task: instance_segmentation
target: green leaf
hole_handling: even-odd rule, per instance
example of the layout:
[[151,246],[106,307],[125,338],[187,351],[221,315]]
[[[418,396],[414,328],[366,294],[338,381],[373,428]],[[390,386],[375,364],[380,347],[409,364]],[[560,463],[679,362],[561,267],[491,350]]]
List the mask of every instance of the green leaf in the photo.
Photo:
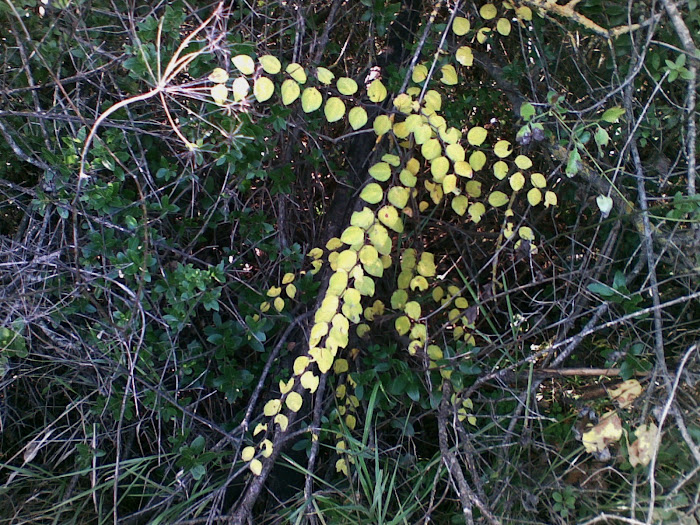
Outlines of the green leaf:
[[605,111],[601,117],[601,120],[611,123],[617,122],[621,116],[625,114],[625,110],[620,107],[614,107]]

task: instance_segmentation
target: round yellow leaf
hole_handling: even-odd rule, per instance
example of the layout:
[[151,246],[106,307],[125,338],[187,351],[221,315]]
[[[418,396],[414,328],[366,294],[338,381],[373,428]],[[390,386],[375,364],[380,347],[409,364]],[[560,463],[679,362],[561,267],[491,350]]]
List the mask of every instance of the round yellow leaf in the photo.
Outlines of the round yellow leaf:
[[[348,275],[347,271],[341,269],[337,269],[330,278],[327,293],[339,296],[344,292],[347,287],[348,281]],[[324,331],[323,327],[327,323],[317,323],[312,329],[310,339],[315,339],[317,343],[322,336],[326,335],[327,331],[327,325]],[[314,342],[309,344],[313,346]]]
[[522,20],[531,21],[532,19],[532,12],[530,8],[526,6],[521,6],[516,8],[515,12],[517,17]]
[[421,153],[425,159],[429,161],[434,159],[441,155],[442,149],[440,143],[437,139],[431,139],[423,143],[421,147]]
[[453,144],[449,144],[445,149],[446,156],[454,162],[459,162],[465,160],[465,149],[459,144],[455,143]]
[[255,70],[255,64],[253,60],[249,55],[237,55],[232,58],[232,62],[235,67],[244,75],[252,75]]
[[518,168],[522,170],[526,170],[533,166],[533,164],[530,158],[524,155],[518,155],[514,160],[515,163]]
[[414,130],[414,139],[416,144],[421,145],[425,144],[432,136],[433,134],[432,128],[427,124],[423,124],[419,126]]
[[457,62],[466,67],[471,67],[473,64],[473,53],[471,48],[467,46],[461,46],[456,52],[455,57]]
[[487,27],[483,27],[478,30],[477,35],[477,40],[480,44],[484,44],[487,40],[488,39],[488,35],[491,31],[491,29]]
[[353,107],[348,113],[348,119],[351,126],[353,130],[357,130],[363,127],[367,123],[368,119],[367,113],[365,109],[361,107]]
[[424,104],[425,108],[433,110],[432,113],[440,111],[442,102],[441,94],[435,90],[431,90],[426,91],[424,98]]
[[411,301],[407,303],[404,308],[404,311],[409,318],[415,320],[419,320],[421,316],[421,307],[419,303],[415,301]]
[[534,187],[539,188],[545,188],[546,186],[546,179],[543,174],[539,173],[533,173],[531,176],[531,182]]
[[395,186],[390,188],[387,195],[388,201],[394,206],[399,209],[403,209],[406,205],[408,201],[410,195],[408,189],[400,186]]
[[510,34],[511,30],[511,24],[509,20],[505,18],[500,18],[497,23],[497,27],[496,28],[498,32],[499,33],[504,36],[508,36]]
[[523,227],[520,227],[518,232],[520,237],[525,240],[531,241],[535,239],[532,229],[526,226],[521,226]]
[[327,121],[331,123],[340,120],[344,116],[345,112],[345,104],[340,98],[336,97],[330,97],[327,101],[324,108],[324,113]]
[[375,164],[369,168],[369,174],[376,180],[383,182],[387,180],[391,177],[391,168],[389,164],[385,162],[380,162]]
[[255,80],[253,91],[255,97],[258,102],[263,102],[268,100],[273,95],[274,91],[274,85],[272,81],[268,78],[263,76]]
[[545,207],[549,207],[550,205],[555,206],[557,205],[557,197],[555,193],[551,191],[546,191],[545,196]]
[[466,190],[468,195],[473,198],[480,198],[482,190],[481,189],[481,184],[479,181],[469,180],[466,185]]
[[356,226],[350,226],[345,229],[340,238],[342,242],[348,245],[352,245],[360,243],[364,241],[364,231],[360,228]]
[[443,190],[444,194],[449,194],[454,192],[458,192],[457,187],[457,178],[454,174],[450,174],[445,176],[442,182]]
[[403,233],[403,224],[397,210],[394,206],[386,205],[379,210],[378,209],[377,215],[378,219],[387,227],[393,230],[398,233]]
[[441,82],[446,85],[456,85],[458,82],[458,78],[457,73],[454,67],[450,64],[447,64],[441,67],[442,76],[441,78]]
[[467,136],[467,140],[471,146],[478,146],[483,143],[487,136],[487,130],[484,128],[479,126],[475,126],[468,131]]
[[417,182],[417,178],[407,169],[403,169],[400,173],[399,178],[401,183],[405,186],[413,188]]
[[211,88],[210,91],[212,98],[217,105],[221,105],[225,104],[228,94],[228,88],[223,84],[217,84]]
[[304,84],[307,80],[307,76],[305,70],[300,64],[296,63],[291,63],[287,66],[286,71],[294,80],[300,84]]
[[231,91],[232,89],[233,98],[235,102],[239,102],[245,98],[248,95],[250,88],[249,84],[246,78],[241,76],[235,79],[232,84]]
[[254,459],[249,463],[249,467],[252,473],[256,476],[260,476],[262,472],[263,466],[260,460],[256,459]]
[[342,94],[348,96],[355,94],[358,90],[358,86],[355,80],[351,78],[347,77],[342,77],[338,79],[336,84],[338,91]]
[[256,451],[254,447],[252,446],[247,446],[242,450],[241,454],[241,458],[242,460],[247,462],[253,459],[255,455]]
[[308,356],[303,355],[296,358],[293,365],[294,374],[297,375],[304,373],[308,366],[310,361]]
[[482,18],[486,20],[491,20],[497,16],[497,8],[492,4],[486,4],[481,7],[479,12]]
[[460,195],[453,198],[451,204],[452,209],[460,216],[464,215],[467,209],[468,203],[468,199],[465,195]]
[[535,188],[533,188],[528,191],[527,198],[530,205],[534,206],[538,205],[541,201],[542,199],[542,195],[539,189]]
[[439,156],[431,161],[431,173],[435,181],[441,182],[449,170],[450,164],[449,160],[443,156]]
[[480,222],[482,215],[486,212],[485,208],[484,203],[478,202],[470,205],[468,210],[470,215],[471,220],[476,224],[476,223]]
[[485,154],[481,151],[476,151],[471,154],[469,159],[469,163],[473,171],[479,171],[483,168],[486,163],[486,158]]
[[400,139],[405,139],[411,134],[405,121],[403,122],[399,122],[393,125],[393,132],[396,137]]
[[395,108],[401,112],[407,114],[411,113],[412,109],[413,103],[411,96],[405,93],[402,93],[395,97],[392,103]]
[[284,308],[285,304],[284,300],[280,297],[278,297],[274,299],[273,304],[274,308],[279,312],[281,312]]
[[357,252],[349,249],[350,250],[345,250],[339,254],[337,264],[338,268],[349,272],[355,265],[357,261]]
[[498,191],[494,191],[489,195],[488,200],[489,204],[494,207],[500,207],[508,203],[508,197],[505,193]]
[[209,81],[220,84],[227,82],[229,78],[228,73],[224,69],[220,68],[215,68],[212,72],[208,77]]
[[366,202],[370,204],[377,204],[382,200],[383,196],[383,189],[379,184],[375,183],[371,183],[364,187],[360,194],[360,198]]
[[303,90],[301,97],[302,110],[306,113],[310,113],[318,109],[321,105],[323,101],[322,95],[315,87],[310,87]]
[[494,146],[494,153],[500,158],[504,158],[508,156],[512,153],[511,142],[504,140],[498,140]]
[[427,77],[428,72],[428,68],[422,64],[418,64],[414,69],[412,73],[412,81],[416,83],[420,83],[424,81]]
[[324,67],[318,67],[316,71],[316,76],[319,82],[325,85],[330,85],[335,77],[334,73]]
[[303,398],[299,393],[295,392],[290,392],[287,396],[285,402],[286,406],[293,412],[298,412],[303,404]]
[[310,393],[314,393],[318,387],[319,383],[319,378],[312,371],[308,370],[303,373],[300,379],[300,384],[301,382],[302,387],[309,391]]
[[380,80],[377,79],[371,82],[367,90],[368,96],[371,102],[377,103],[381,102],[386,99],[388,93],[387,92],[386,88]]
[[454,170],[456,174],[462,177],[466,177],[471,178],[473,174],[473,171],[471,166],[468,162],[464,161],[456,161],[454,165]]
[[281,399],[273,399],[268,401],[264,406],[263,412],[265,416],[270,417],[280,412],[281,406]]
[[507,174],[509,169],[507,163],[503,161],[497,161],[493,166],[493,170],[495,177],[499,180],[504,179]]
[[402,336],[409,332],[411,324],[409,318],[406,316],[401,316],[395,320],[395,328],[398,334]]
[[284,105],[288,105],[294,102],[299,96],[301,92],[300,88],[298,83],[291,79],[287,79],[282,83],[281,87],[282,101]]
[[351,216],[350,223],[352,226],[356,226],[364,230],[368,230],[370,226],[374,223],[375,217],[373,211],[366,207],[362,207],[364,208],[360,211],[353,212]]
[[373,128],[376,134],[380,136],[384,134],[390,130],[392,126],[391,121],[389,116],[385,115],[380,115],[374,119],[373,124]]
[[514,191],[518,191],[523,188],[525,182],[525,178],[521,172],[517,172],[510,177],[509,182],[511,187]]
[[470,23],[468,19],[463,17],[455,17],[452,27],[453,32],[458,36],[462,36],[468,33],[470,29]]
[[278,74],[281,70],[281,64],[279,60],[275,57],[271,55],[264,55],[258,59],[264,71],[269,74]]

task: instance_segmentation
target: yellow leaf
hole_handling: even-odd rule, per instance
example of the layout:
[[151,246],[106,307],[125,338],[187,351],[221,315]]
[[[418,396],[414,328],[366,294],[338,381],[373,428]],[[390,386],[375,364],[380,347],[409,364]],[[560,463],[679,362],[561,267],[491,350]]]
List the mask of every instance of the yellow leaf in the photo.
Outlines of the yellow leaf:
[[526,6],[521,6],[516,8],[515,12],[517,17],[522,20],[531,21],[532,19],[532,12],[530,8]]
[[253,432],[253,436],[257,436],[259,433],[267,431],[268,426],[266,425],[268,424],[258,423],[255,428]]
[[259,445],[262,451],[261,450],[261,455],[266,458],[269,458],[272,454],[273,450],[273,446],[272,442],[268,439],[264,439]]
[[504,205],[508,203],[508,197],[505,193],[498,191],[494,191],[489,195],[488,200],[489,204],[494,207],[499,207]]
[[496,178],[500,180],[504,179],[507,174],[509,170],[508,164],[503,161],[497,161],[493,166],[493,171]]
[[367,90],[368,96],[371,102],[377,103],[382,102],[387,96],[387,92],[386,88],[380,80],[378,79],[371,82]]
[[410,133],[408,126],[405,121],[403,122],[399,122],[393,125],[393,132],[396,137],[400,139],[404,139],[408,137]]
[[463,147],[459,144],[455,143],[456,144],[449,144],[445,149],[446,156],[454,162],[459,162],[465,160],[465,151]]
[[486,158],[485,154],[481,151],[476,151],[471,154],[469,159],[469,163],[473,171],[479,171],[485,166],[486,162]]
[[651,459],[656,452],[655,448],[658,431],[658,427],[653,423],[649,423],[640,427],[634,431],[638,439],[628,447],[629,463],[634,467],[638,465],[646,466],[650,463]]
[[241,454],[241,458],[242,460],[247,462],[253,459],[255,455],[256,451],[254,447],[252,446],[247,446],[242,450]]
[[453,198],[451,204],[452,209],[460,216],[462,216],[465,214],[468,204],[468,200],[466,196],[460,195]]
[[231,88],[233,96],[234,102],[239,102],[244,99],[248,95],[250,88],[248,81],[245,77],[239,77],[234,80]]
[[473,53],[471,48],[467,46],[461,46],[456,52],[455,57],[457,62],[466,67],[471,67],[473,64]]
[[339,296],[327,295],[322,302],[321,306],[317,311],[315,315],[315,323],[324,322],[330,322],[333,317],[336,313],[338,308],[339,302]]
[[301,91],[298,83],[291,79],[287,79],[282,83],[281,87],[282,101],[284,105],[288,105],[294,102],[299,96]]
[[303,373],[307,368],[310,361],[308,357],[304,355],[296,358],[293,365],[293,370],[295,375],[299,375]]
[[376,180],[383,182],[387,180],[391,177],[391,168],[389,164],[385,162],[379,162],[370,167],[368,171],[370,175]]
[[348,113],[348,119],[351,126],[353,130],[357,130],[363,127],[367,123],[368,119],[367,113],[365,109],[361,107],[353,107]]
[[450,64],[447,64],[441,67],[441,74],[442,72],[441,82],[446,85],[456,85],[458,82],[458,78],[457,73],[454,67]]
[[499,33],[504,36],[508,36],[510,34],[511,30],[511,24],[509,20],[505,18],[500,18],[497,23],[497,27],[496,28],[498,32]]
[[279,60],[275,57],[271,55],[264,55],[258,59],[264,71],[269,74],[278,74],[281,70],[281,64]]
[[341,94],[349,96],[354,94],[357,92],[358,88],[356,81],[351,78],[347,77],[342,77],[338,79],[336,85],[338,90]]
[[301,382],[302,387],[310,391],[308,392],[313,393],[317,390],[319,383],[319,379],[312,371],[308,370],[303,373],[300,379],[300,384]]
[[481,187],[481,183],[477,181],[471,180],[466,183],[466,190],[468,195],[473,198],[479,198],[482,192]]
[[364,231],[360,228],[356,226],[350,226],[344,230],[341,236],[341,241],[348,245],[353,245],[364,241]]
[[546,179],[543,174],[539,173],[533,173],[531,176],[531,182],[534,187],[539,188],[545,188],[546,186]]
[[250,56],[241,54],[233,57],[232,62],[237,69],[244,75],[252,75],[255,70],[255,64],[253,60]]
[[470,24],[469,20],[463,17],[455,17],[452,27],[453,32],[458,36],[462,36],[469,32],[470,28]]
[[383,189],[379,184],[375,183],[371,183],[364,187],[360,194],[360,198],[366,202],[370,204],[377,204],[382,200],[383,196]]
[[[310,334],[308,344],[312,347],[317,345],[321,340],[328,332],[328,322],[317,322],[312,328]],[[347,283],[347,274],[344,272],[340,272],[340,275],[345,274],[345,283]],[[333,293],[333,290],[331,290],[331,286],[333,286],[333,282],[329,286],[329,293]],[[332,278],[338,276],[339,272],[336,272]],[[344,291],[345,287],[343,285],[340,292]]]
[[426,109],[433,110],[432,113],[434,113],[441,110],[442,99],[440,94],[435,90],[428,90],[424,97],[424,106]]
[[403,169],[400,173],[399,178],[400,182],[405,186],[413,188],[417,182],[417,178],[407,169]]
[[357,252],[353,250],[349,249],[350,250],[345,250],[339,254],[337,264],[338,268],[349,272],[356,263],[357,261]]
[[557,197],[555,193],[550,191],[546,191],[545,196],[545,206],[547,209],[550,205],[555,206],[557,205]]
[[486,212],[485,207],[483,203],[477,202],[479,203],[474,203],[469,206],[469,212],[471,220],[476,224],[480,222],[482,215]]
[[262,471],[263,466],[260,460],[256,459],[254,459],[249,463],[249,467],[252,473],[256,476],[260,476]]
[[296,63],[291,63],[287,66],[286,71],[294,80],[300,84],[304,84],[307,80],[307,76],[305,70],[300,64]]
[[285,305],[285,304],[284,300],[280,297],[278,297],[274,299],[273,304],[274,308],[279,312],[280,312],[284,309]]
[[427,124],[422,124],[414,130],[414,139],[417,145],[421,145],[425,144],[432,137],[433,133],[432,128]]
[[456,161],[454,165],[454,170],[456,174],[462,177],[467,177],[471,178],[473,174],[473,171],[471,166],[468,162],[464,161]]
[[518,155],[515,159],[514,161],[517,167],[522,170],[526,170],[532,167],[532,161],[527,156],[523,155]]
[[582,440],[585,450],[590,453],[599,452],[603,451],[609,444],[616,442],[622,437],[622,425],[619,416],[614,412],[609,412],[602,417],[599,423],[583,434]]
[[288,418],[286,415],[282,414],[277,414],[274,419],[274,423],[278,425],[279,425],[280,429],[282,432],[286,431],[286,430],[288,426]]
[[271,98],[274,92],[274,84],[269,78],[265,77],[260,77],[255,80],[253,91],[255,97],[258,102],[262,102],[266,101]]
[[390,205],[384,205],[377,213],[377,217],[384,225],[398,233],[403,233],[403,224],[396,208]]
[[428,72],[428,68],[422,64],[418,64],[414,69],[412,73],[412,81],[416,83],[420,83],[424,81],[427,77]]
[[460,191],[457,188],[457,178],[454,174],[450,174],[445,176],[442,182],[442,185],[444,194],[457,193]]
[[337,474],[338,473],[342,473],[347,476],[349,475],[349,472],[346,460],[343,458],[341,458],[336,461],[335,466]]
[[345,359],[337,359],[334,363],[333,370],[334,368],[334,373],[339,374],[346,372],[349,370],[349,365],[347,360]]
[[415,320],[419,320],[421,316],[421,307],[419,303],[415,301],[411,301],[407,303],[404,308],[404,311],[409,318]]
[[459,309],[466,309],[468,306],[468,301],[463,297],[457,297],[455,300],[455,306]]
[[533,188],[528,191],[527,196],[528,202],[529,202],[531,206],[536,206],[540,203],[542,199],[542,195],[539,189],[535,188]]
[[395,97],[392,103],[395,108],[399,111],[403,113],[407,114],[411,113],[412,109],[413,103],[411,96],[405,93],[402,93]]
[[509,180],[510,185],[513,191],[518,191],[523,188],[525,182],[525,178],[521,172],[517,172],[511,176]]
[[413,175],[417,175],[417,174],[420,170],[420,163],[417,159],[413,158],[410,158],[406,163],[406,169],[410,171]]
[[299,393],[295,392],[290,392],[287,396],[285,402],[286,406],[293,412],[298,412],[301,407],[302,407],[303,403],[303,398]]
[[486,20],[491,20],[497,16],[497,8],[492,4],[486,4],[481,7],[479,12],[482,18]]
[[310,113],[318,109],[321,105],[323,101],[322,95],[315,87],[310,87],[303,90],[301,97],[302,110],[306,113]]
[[402,336],[409,332],[410,328],[410,320],[405,316],[401,316],[395,320],[395,328],[398,334]]
[[487,40],[488,39],[488,35],[491,31],[491,29],[487,27],[483,27],[478,30],[477,35],[477,40],[480,44],[484,44]]
[[263,412],[265,416],[270,417],[279,413],[282,404],[280,399],[274,399],[267,402],[264,406]]
[[533,232],[531,228],[525,226],[521,226],[518,231],[520,238],[525,239],[523,240],[533,241],[535,237]]
[[438,156],[430,162],[431,166],[431,174],[433,175],[433,179],[437,182],[441,182],[449,170],[450,164],[449,160],[443,156]]
[[408,201],[409,197],[409,193],[408,189],[400,186],[396,186],[389,189],[387,197],[389,202],[394,206],[399,209],[403,209],[406,205]]
[[380,254],[384,255],[388,255],[391,253],[392,243],[387,231],[381,224],[375,223],[368,231],[370,241]]
[[356,426],[356,418],[353,414],[348,414],[345,419],[346,424],[349,430],[354,430]]
[[386,133],[390,130],[392,126],[390,117],[386,115],[380,115],[374,119],[373,124],[373,128],[376,134],[380,136]]
[[210,93],[212,98],[217,105],[221,105],[225,104],[228,94],[228,88],[223,84],[217,84],[210,89]]
[[282,380],[279,381],[279,385],[280,393],[283,395],[289,392],[293,388],[294,384],[294,379],[292,376],[286,383]]
[[425,142],[421,147],[421,153],[425,159],[429,161],[435,159],[441,154],[442,150],[440,143],[437,139],[430,139]]
[[487,130],[480,126],[475,126],[470,129],[467,134],[467,140],[471,146],[478,146],[483,143],[487,136]]
[[416,289],[420,291],[425,291],[428,287],[428,283],[425,277],[421,276],[416,276],[411,280],[409,285],[411,290],[415,291]]
[[498,140],[494,146],[494,153],[500,158],[504,158],[508,156],[512,153],[511,142],[504,140]]
[[635,399],[640,396],[643,390],[641,385],[638,380],[634,379],[627,380],[618,385],[616,388],[608,389],[608,393],[611,399],[617,402],[621,408],[626,408],[632,405]]
[[318,67],[316,71],[316,76],[319,82],[325,85],[330,85],[335,77],[334,73],[324,67]]
[[324,109],[324,113],[326,118],[329,123],[335,122],[339,120],[344,116],[345,112],[345,104],[340,98],[336,97],[330,97],[326,102]]
[[212,82],[219,84],[222,84],[228,81],[229,77],[228,73],[224,69],[220,68],[215,68],[209,76],[208,79]]
[[309,354],[313,357],[318,367],[320,372],[324,374],[331,368],[333,361],[333,356],[329,349],[325,348],[313,348],[309,350]]

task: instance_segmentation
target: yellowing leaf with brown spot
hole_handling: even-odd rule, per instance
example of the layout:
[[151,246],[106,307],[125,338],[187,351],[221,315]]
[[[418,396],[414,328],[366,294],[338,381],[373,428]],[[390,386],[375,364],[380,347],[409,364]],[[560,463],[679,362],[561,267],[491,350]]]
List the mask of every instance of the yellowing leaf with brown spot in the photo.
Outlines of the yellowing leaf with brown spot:
[[599,423],[583,434],[582,440],[585,450],[590,453],[599,452],[603,451],[609,444],[616,442],[622,437],[622,425],[619,416],[614,412],[609,412],[602,417]]
[[232,62],[237,69],[244,75],[252,75],[255,70],[255,64],[253,60],[250,56],[246,55],[237,55],[232,58]]
[[480,126],[475,126],[468,131],[467,136],[467,141],[473,146],[478,146],[483,143],[487,136],[487,130]]
[[283,82],[281,87],[282,101],[284,105],[288,105],[294,102],[299,96],[301,92],[300,88],[298,83],[291,79],[288,79]]
[[393,230],[398,233],[403,233],[403,224],[401,220],[395,207],[390,205],[386,205],[377,212],[377,216],[380,221],[387,227]]
[[471,67],[473,64],[473,53],[471,48],[467,46],[463,46],[458,48],[455,55],[456,60],[462,65],[466,67]]
[[637,440],[629,446],[628,451],[630,464],[634,467],[638,465],[646,466],[650,463],[651,459],[656,452],[655,448],[658,431],[658,428],[653,422],[635,429],[635,433]]
[[228,73],[224,69],[220,68],[215,68],[209,76],[208,79],[212,82],[222,84],[228,81],[229,77]]
[[627,380],[621,383],[615,388],[608,389],[608,393],[611,399],[617,402],[621,408],[626,408],[632,405],[635,399],[641,395],[643,389],[639,381],[635,379]]
[[340,98],[336,97],[332,97],[327,100],[324,109],[324,113],[326,118],[329,123],[335,122],[341,119],[345,114],[345,104]]
[[371,82],[367,90],[367,94],[371,102],[377,103],[381,102],[386,99],[388,93],[383,83],[378,79]]
[[491,206],[496,207],[500,207],[508,203],[509,197],[504,193],[499,191],[495,191],[490,194],[488,198],[488,202]]

